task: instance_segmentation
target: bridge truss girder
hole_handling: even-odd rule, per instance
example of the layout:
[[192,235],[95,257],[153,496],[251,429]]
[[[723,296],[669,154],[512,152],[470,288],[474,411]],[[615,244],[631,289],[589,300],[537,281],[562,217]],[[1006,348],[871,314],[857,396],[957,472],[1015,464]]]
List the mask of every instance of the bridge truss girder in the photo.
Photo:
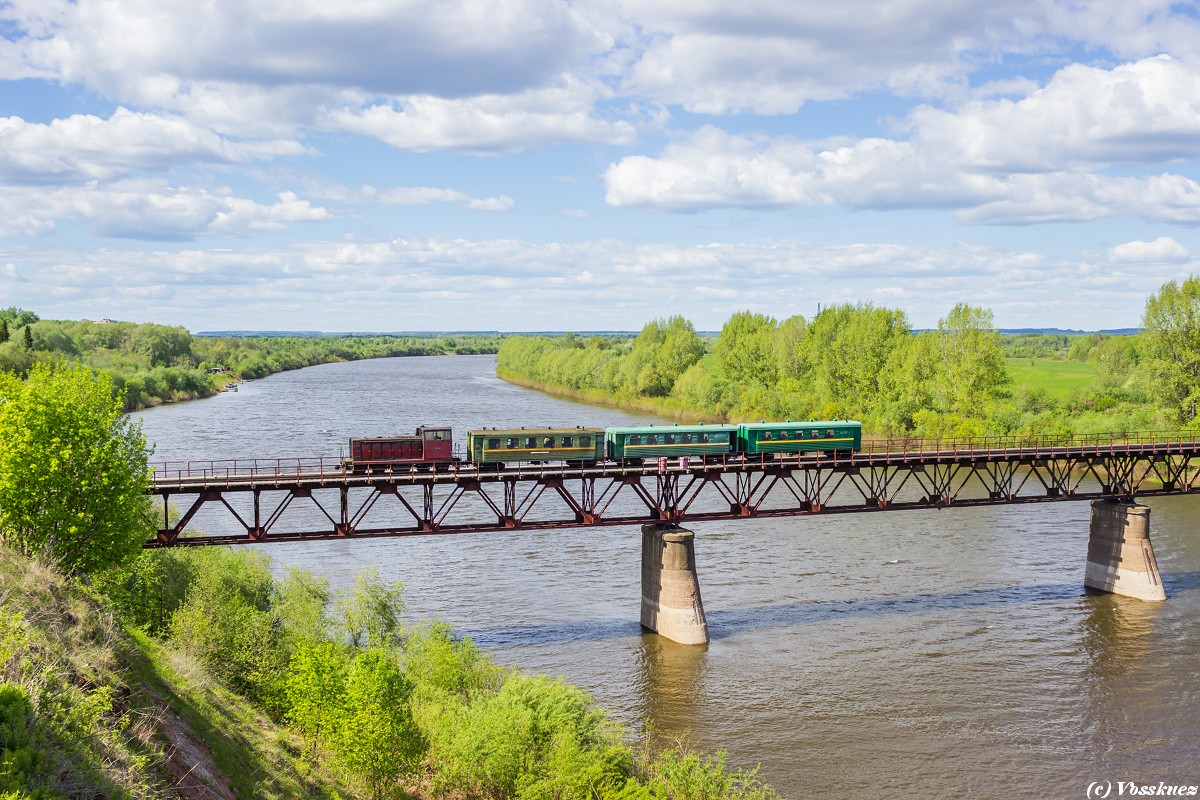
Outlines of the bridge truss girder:
[[[147,547],[295,541],[642,524],[650,522],[686,523],[747,518],[919,509],[1178,494],[1200,490],[1200,455],[1103,454],[1027,459],[948,459],[893,464],[811,463],[700,466],[634,474],[525,477],[472,477],[402,481],[387,477],[357,482],[323,481],[316,486],[278,480],[196,488],[164,485],[154,491],[163,498],[162,526]],[[225,509],[241,533],[191,536],[184,534],[197,513],[208,505]],[[315,506],[329,526],[310,530],[280,529],[285,511],[305,505]],[[388,506],[397,524],[368,525],[369,513]],[[228,494],[252,494],[252,511],[240,513],[229,501]],[[469,498],[492,519],[467,519],[462,510]],[[182,514],[172,520],[172,498],[185,501]],[[263,492],[282,495],[263,506]],[[633,510],[614,507],[619,499]]]

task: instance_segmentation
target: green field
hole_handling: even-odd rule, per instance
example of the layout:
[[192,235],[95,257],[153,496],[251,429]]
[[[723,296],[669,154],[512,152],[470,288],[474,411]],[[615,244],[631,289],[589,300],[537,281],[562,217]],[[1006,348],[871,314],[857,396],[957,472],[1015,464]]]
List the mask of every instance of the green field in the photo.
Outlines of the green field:
[[1065,396],[1075,389],[1084,389],[1093,383],[1096,365],[1082,362],[1048,359],[1034,359],[1032,366],[1029,359],[1009,358],[1005,359],[1008,372],[1012,378],[1014,388],[1026,385],[1040,386],[1055,394]]

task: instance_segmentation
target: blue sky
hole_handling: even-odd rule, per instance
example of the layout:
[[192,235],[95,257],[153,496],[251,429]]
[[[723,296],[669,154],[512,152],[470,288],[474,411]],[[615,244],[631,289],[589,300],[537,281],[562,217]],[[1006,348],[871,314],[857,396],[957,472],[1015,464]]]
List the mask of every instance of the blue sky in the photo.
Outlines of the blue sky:
[[825,4],[777,0],[576,0],[288,2],[284,0],[9,0],[0,6],[0,301],[53,318],[115,318],[185,325],[191,329],[422,330],[636,329],[651,318],[680,313],[709,330],[745,307],[783,317],[814,314],[818,303],[867,302],[904,309],[914,327],[930,327],[958,301],[987,306],[1002,327],[1114,328],[1138,325],[1145,296],[1164,282],[1200,272],[1200,19],[1194,3],[1004,0],[984,6],[919,0]]

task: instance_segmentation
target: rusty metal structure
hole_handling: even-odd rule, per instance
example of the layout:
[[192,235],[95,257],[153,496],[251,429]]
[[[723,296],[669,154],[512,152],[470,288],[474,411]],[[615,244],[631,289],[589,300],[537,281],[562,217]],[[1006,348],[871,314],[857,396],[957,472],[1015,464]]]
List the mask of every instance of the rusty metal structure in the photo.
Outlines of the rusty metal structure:
[[[650,463],[472,465],[415,465],[356,473],[330,458],[171,463],[156,465],[152,493],[162,499],[162,526],[148,547],[277,542],[641,524],[657,522],[684,524],[749,518],[1139,497],[1200,491],[1200,434],[1192,431],[1099,436],[875,441],[849,456],[777,454],[723,457],[713,460],[663,459]],[[223,515],[222,532],[196,535],[188,529],[200,512]]]

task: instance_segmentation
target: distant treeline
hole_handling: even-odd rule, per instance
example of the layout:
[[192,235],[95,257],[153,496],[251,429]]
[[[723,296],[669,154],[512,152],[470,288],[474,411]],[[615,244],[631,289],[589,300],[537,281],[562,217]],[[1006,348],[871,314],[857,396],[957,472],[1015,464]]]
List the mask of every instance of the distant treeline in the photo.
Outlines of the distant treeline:
[[[682,316],[650,322],[631,343],[596,337],[512,337],[501,343],[497,373],[515,382],[598,402],[653,411],[678,418],[716,421],[858,418],[874,436],[943,436],[1089,433],[1195,425],[1200,377],[1200,282],[1194,277],[1181,286],[1170,283],[1148,301],[1143,333],[1133,336],[1042,334],[999,335],[989,310],[959,304],[940,321],[936,330],[913,332],[903,311],[859,303],[826,308],[810,320],[797,315],[783,321],[746,311],[732,315],[710,346]],[[1093,385],[1059,401],[1040,380],[1016,386],[1007,372],[1006,357],[1091,362],[1096,366]]]
[[0,311],[0,370],[24,375],[38,361],[64,358],[81,360],[96,370],[110,374],[114,394],[123,392],[127,411],[159,403],[208,397],[236,378],[259,378],[273,373],[329,362],[400,356],[493,353],[498,349],[502,334],[352,337],[193,337],[186,329],[147,323],[43,320],[30,311],[12,307]]

